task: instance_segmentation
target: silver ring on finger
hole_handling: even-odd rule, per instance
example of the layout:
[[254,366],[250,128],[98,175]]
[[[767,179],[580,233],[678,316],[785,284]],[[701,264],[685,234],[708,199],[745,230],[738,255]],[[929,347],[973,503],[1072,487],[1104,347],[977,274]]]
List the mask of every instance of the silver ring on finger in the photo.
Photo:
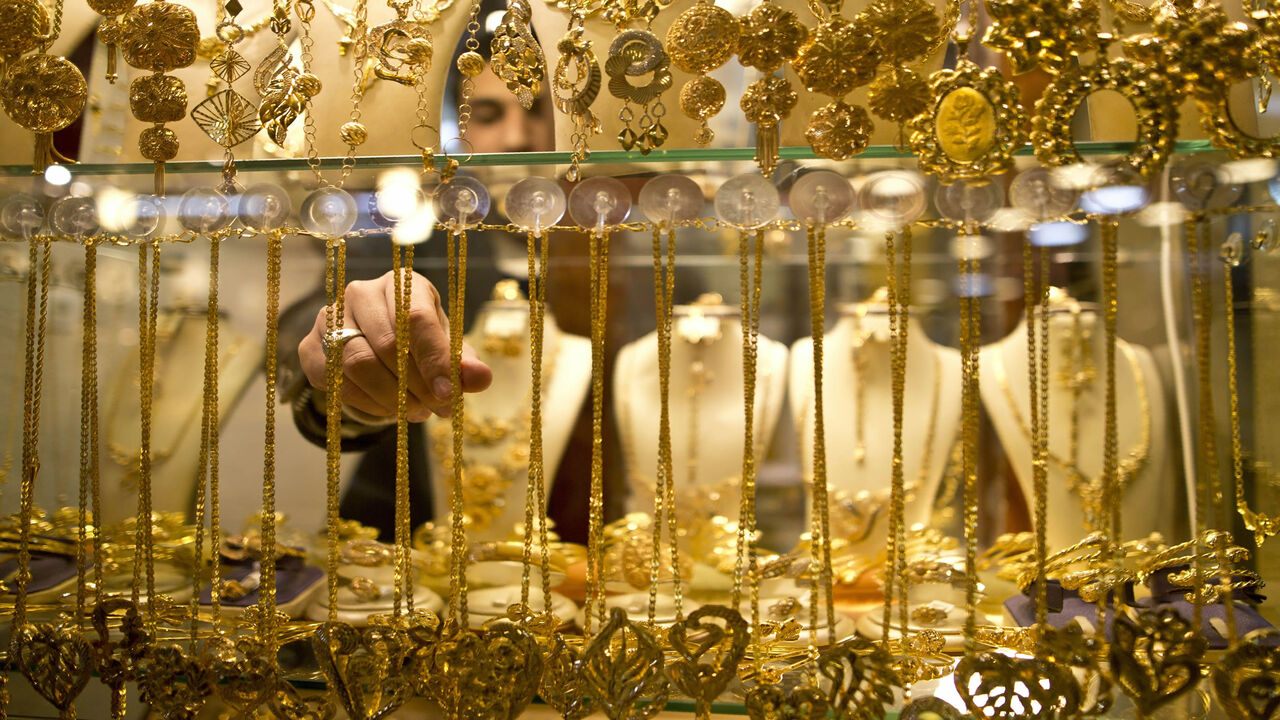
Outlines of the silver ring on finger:
[[350,341],[358,337],[364,337],[365,333],[359,329],[353,328],[343,328],[334,331],[323,333],[321,337],[323,348],[326,355],[332,350],[340,350]]

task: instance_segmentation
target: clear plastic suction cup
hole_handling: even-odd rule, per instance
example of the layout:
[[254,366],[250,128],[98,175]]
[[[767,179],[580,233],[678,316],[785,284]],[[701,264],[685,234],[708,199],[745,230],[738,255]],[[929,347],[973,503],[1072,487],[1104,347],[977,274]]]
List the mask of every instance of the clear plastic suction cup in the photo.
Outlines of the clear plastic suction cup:
[[123,223],[122,231],[127,235],[134,238],[149,238],[160,232],[167,214],[163,199],[155,196],[138,196],[130,200]]
[[321,236],[336,237],[344,235],[354,227],[358,214],[356,203],[350,194],[339,188],[329,186],[318,189],[310,194],[304,199],[300,208],[300,221],[304,229]]
[[698,218],[705,204],[705,200],[700,186],[690,178],[676,174],[664,174],[653,178],[646,183],[639,193],[638,203],[646,218],[654,222],[663,223],[670,227],[682,222],[688,222]]
[[466,176],[455,176],[450,182],[441,185],[436,189],[433,200],[436,217],[447,224],[459,227],[468,227],[480,223],[488,213],[490,206],[490,195],[484,184],[474,177]]
[[228,198],[220,191],[210,188],[194,188],[185,193],[179,205],[179,222],[187,230],[199,233],[205,233],[223,229],[231,223],[230,204]]
[[528,231],[540,234],[543,230],[556,224],[563,216],[567,206],[567,198],[559,183],[552,179],[539,177],[527,177],[516,182],[507,193],[505,201],[506,215],[512,223]]
[[574,222],[581,227],[601,229],[606,226],[619,224],[625,221],[629,215],[632,203],[630,193],[624,184],[613,178],[600,176],[583,180],[574,187],[569,196],[569,213]]
[[57,233],[64,235],[78,237],[89,235],[97,232],[100,226],[96,205],[91,197],[69,196],[60,199],[53,204],[50,210],[50,221],[53,228]]
[[1198,211],[1229,206],[1239,198],[1242,192],[1242,186],[1234,181],[1228,172],[1218,165],[1201,159],[1188,158],[1180,161],[1172,168],[1170,176],[1170,188],[1177,199],[1189,210]]
[[1009,190],[1010,203],[1025,215],[1036,222],[1045,222],[1063,217],[1074,209],[1078,195],[1074,190],[1059,183],[1054,173],[1044,167],[1034,167],[1023,171],[1012,181]]
[[17,240],[27,239],[38,233],[45,220],[45,208],[34,196],[24,193],[7,196],[0,204],[0,232],[7,238]]
[[875,173],[866,179],[859,190],[858,203],[861,210],[863,224],[874,230],[897,230],[919,219],[927,209],[925,181],[919,173],[899,170],[889,170]]
[[1148,185],[1135,170],[1126,165],[1113,163],[1099,167],[1094,173],[1091,187],[1080,195],[1080,207],[1087,212],[1102,215],[1123,215],[1135,212],[1147,206],[1151,198],[1151,192]]
[[961,222],[983,222],[991,218],[997,210],[1003,206],[1004,197],[1002,189],[997,183],[988,180],[980,182],[958,181],[950,185],[940,185],[935,193],[935,203],[940,214],[949,219]]
[[779,194],[773,183],[756,173],[746,173],[731,178],[719,188],[714,199],[717,215],[725,222],[740,229],[754,229],[764,226],[775,219],[781,206]]
[[793,185],[789,197],[791,210],[797,218],[807,223],[826,225],[842,220],[853,209],[854,197],[852,189],[847,179],[837,173],[826,170],[818,170],[802,174]]
[[249,187],[240,196],[238,213],[242,223],[247,227],[261,231],[269,231],[283,226],[288,219],[292,209],[291,199],[284,189],[274,184],[262,183]]

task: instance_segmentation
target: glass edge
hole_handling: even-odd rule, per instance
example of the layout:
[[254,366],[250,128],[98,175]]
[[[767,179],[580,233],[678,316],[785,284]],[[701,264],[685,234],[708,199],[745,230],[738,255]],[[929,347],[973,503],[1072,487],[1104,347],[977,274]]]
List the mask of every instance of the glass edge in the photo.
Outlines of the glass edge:
[[[635,151],[609,150],[594,151],[581,162],[589,165],[726,161],[752,161],[755,154],[755,148],[683,148],[667,150],[655,150],[645,155]],[[568,165],[571,161],[571,152],[542,152],[476,154],[462,162],[462,167],[524,166]],[[155,164],[148,162],[121,163],[73,163],[65,165],[74,176],[129,175],[151,174]],[[236,161],[238,173],[310,171],[307,158],[247,159]],[[421,155],[383,155],[357,158],[356,170],[364,170],[397,167],[421,167]],[[174,161],[165,164],[166,174],[221,173],[222,160],[210,161]],[[1082,142],[1075,145],[1081,156],[1113,155],[1127,152],[1133,144],[1125,142]],[[911,152],[888,145],[871,146],[850,161],[874,159],[903,159],[913,157]],[[808,146],[780,147],[780,158],[790,160],[821,160]],[[1179,140],[1174,151],[1179,154],[1212,151],[1209,140]],[[0,165],[0,177],[32,176],[32,165]],[[320,170],[341,169],[343,158],[333,157],[319,159]],[[1015,154],[1024,156],[1033,154],[1032,146],[1026,145]],[[437,160],[437,166],[446,161],[442,155]]]

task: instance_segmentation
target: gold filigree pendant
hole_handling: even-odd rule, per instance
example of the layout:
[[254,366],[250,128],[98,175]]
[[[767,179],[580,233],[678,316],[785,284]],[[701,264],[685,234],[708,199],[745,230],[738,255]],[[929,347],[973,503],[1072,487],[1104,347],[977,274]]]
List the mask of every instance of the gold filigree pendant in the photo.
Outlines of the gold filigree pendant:
[[344,623],[326,622],[319,627],[311,640],[320,667],[325,676],[330,694],[335,697],[350,717],[362,720],[378,720],[395,711],[412,695],[412,686],[404,672],[408,641],[404,633],[392,628],[373,625],[360,630]]
[[579,720],[594,712],[598,708],[591,695],[587,692],[586,681],[581,669],[581,654],[577,648],[566,643],[564,637],[558,634],[554,637],[552,646],[546,657],[544,670],[538,694],[541,699],[556,710],[566,720]]
[[[625,150],[637,149],[644,155],[665,143],[669,133],[661,121],[666,111],[660,95],[672,86],[673,78],[670,69],[671,60],[658,37],[649,31],[636,29],[622,32],[612,41],[604,72],[609,76],[608,89],[613,96],[625,102],[618,115],[624,126],[618,136],[619,145]],[[646,76],[651,76],[645,85],[633,85],[629,78]],[[637,119],[632,104],[641,106],[641,115]]]
[[531,10],[527,0],[508,0],[507,9],[491,43],[491,68],[513,94],[522,108],[529,110],[540,93],[547,71],[545,58],[540,45],[533,35],[530,24]]
[[[666,705],[669,695],[669,683],[664,668],[664,656],[661,646],[646,628],[629,620],[624,609],[614,607],[610,612],[609,618],[584,650],[580,665],[589,694],[609,720],[646,720],[658,714]],[[648,701],[644,706],[639,705],[641,700]]]
[[668,633],[669,643],[679,657],[667,666],[667,673],[671,681],[681,692],[695,700],[697,715],[701,718],[710,717],[712,704],[728,686],[736,674],[738,666],[745,654],[750,638],[750,627],[737,610],[719,605],[703,605],[672,627]]
[[427,23],[410,18],[410,2],[403,0],[390,3],[397,15],[394,20],[371,28],[366,34],[367,56],[372,63],[374,76],[379,79],[391,81],[409,87],[415,86],[419,81],[419,76],[430,69],[433,55],[433,42]]
[[1142,716],[1150,716],[1154,711],[1196,688],[1201,678],[1200,660],[1205,650],[1205,640],[1191,624],[1170,607],[1140,611],[1134,619],[1124,614],[1118,615],[1113,626],[1113,639],[1109,654],[1112,680],[1131,698]]
[[262,100],[257,110],[258,119],[270,139],[279,146],[286,142],[288,127],[304,112],[309,101],[320,92],[322,86],[318,77],[310,73],[299,72],[293,65],[287,49],[278,45],[260,64],[255,74],[254,85]]
[[430,664],[420,668],[417,675],[429,695],[444,709],[446,716],[453,718],[514,720],[536,695],[543,668],[542,654],[536,639],[531,633],[508,621],[504,620],[487,625],[483,637],[472,630],[454,627],[444,633],[430,655]]
[[175,645],[169,644],[156,647],[147,652],[140,664],[139,685],[141,700],[161,717],[182,720],[196,718],[213,692],[215,679],[211,670],[201,658],[191,656]]
[[820,108],[813,113],[805,134],[807,140],[816,154],[822,157],[835,160],[844,160],[865,151],[870,142],[873,125],[867,111],[859,106],[849,104],[839,99]]
[[932,98],[927,108],[911,122],[910,149],[918,155],[921,171],[935,175],[945,184],[1003,173],[1013,166],[1013,154],[1026,141],[1023,129],[1025,118],[1017,86],[1006,81],[998,69],[981,67],[962,57],[954,70],[943,70],[933,73],[930,83]]
[[1153,177],[1164,167],[1173,151],[1177,134],[1177,118],[1176,95],[1163,76],[1147,67],[1124,58],[1098,59],[1093,64],[1064,71],[1047,87],[1035,106],[1030,139],[1038,160],[1046,166],[1060,166],[1082,162],[1070,134],[1063,131],[1070,125],[1078,108],[1089,94],[1102,90],[1113,90],[1121,93],[1133,105],[1137,118],[1137,139],[1129,153],[1118,161],[1147,178]]
[[1280,717],[1280,648],[1262,646],[1256,642],[1257,638],[1248,638],[1236,647],[1230,650],[1213,667],[1213,684],[1219,703],[1229,718],[1239,718],[1243,720],[1274,720]]
[[1043,658],[1019,658],[992,651],[963,657],[955,669],[956,687],[966,706],[974,716],[1002,720],[1031,717],[1047,720],[1074,718],[1079,707],[1078,687],[1070,671],[1062,665]]
[[65,58],[45,54],[38,54],[25,57],[8,64],[0,84],[0,101],[5,111],[14,122],[36,134],[32,173],[43,173],[49,164],[55,160],[68,161],[54,149],[52,133],[68,126],[78,118],[83,110],[87,99],[87,84],[79,69]]
[[557,110],[569,116],[573,122],[574,130],[571,140],[573,146],[571,163],[567,173],[567,180],[575,183],[579,178],[579,164],[589,153],[589,140],[592,135],[601,132],[600,123],[589,107],[599,94],[602,82],[602,73],[590,42],[583,38],[584,31],[579,20],[558,43],[557,48],[560,54],[553,77],[552,96],[553,103]]
[[747,692],[744,702],[747,713],[751,720],[820,720],[828,715],[828,699],[820,689],[807,684],[800,684],[787,691],[773,683],[762,683],[756,685]]
[[681,88],[680,105],[683,114],[701,123],[693,139],[700,145],[708,145],[715,135],[706,121],[719,113],[726,101],[726,93],[722,84],[705,74],[725,64],[736,53],[740,30],[737,18],[731,13],[705,0],[700,0],[676,18],[668,32],[666,46],[672,62],[678,69],[696,75]]
[[277,667],[274,654],[268,651],[268,645],[258,638],[245,636],[234,640],[223,637],[216,638],[205,645],[204,664],[211,671],[214,682],[214,690],[219,700],[234,710],[237,717],[249,717],[258,709],[273,699],[277,684]]
[[894,688],[901,684],[894,667],[893,657],[880,645],[855,637],[827,648],[820,655],[817,666],[819,673],[829,681],[828,704],[833,716],[845,720],[878,720],[884,717],[886,708],[894,702]]
[[94,670],[93,647],[77,627],[57,626],[49,623],[24,624],[16,629],[15,659],[23,675],[37,692],[59,711],[62,718],[75,718],[74,702],[87,685]]

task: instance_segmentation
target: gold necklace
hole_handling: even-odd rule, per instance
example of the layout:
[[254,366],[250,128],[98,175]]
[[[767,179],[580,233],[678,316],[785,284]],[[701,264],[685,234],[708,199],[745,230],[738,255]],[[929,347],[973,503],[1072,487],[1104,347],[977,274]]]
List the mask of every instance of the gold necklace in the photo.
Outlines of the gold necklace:
[[407,404],[408,392],[408,368],[410,332],[410,309],[412,305],[413,267],[413,245],[393,245],[393,271],[394,283],[397,387],[396,396],[396,428],[394,524],[395,546],[393,602],[393,616],[399,621],[402,617],[402,599],[410,617],[414,611],[413,588],[413,571],[411,559],[412,535],[410,516],[409,425]]
[[[910,301],[911,238],[909,233],[904,232],[901,269],[898,264],[895,233],[891,231],[885,234],[886,265],[888,269],[887,300],[889,317],[893,437],[892,446],[890,515],[888,524],[884,598],[882,621],[884,648],[889,649],[893,605],[896,600],[899,607],[900,647],[908,647],[908,591],[904,575],[906,566],[905,527],[905,499],[906,491],[903,470],[903,425],[909,320],[906,314]],[[904,701],[910,701],[910,685],[904,683]],[[859,427],[861,423],[861,398],[859,398]],[[930,418],[930,427],[936,419],[936,407],[934,416]]]
[[[1134,379],[1134,386],[1141,422],[1139,439],[1120,462],[1116,470],[1121,490],[1144,468],[1149,459],[1151,443],[1151,423],[1149,395],[1145,383],[1145,377],[1135,351],[1128,344],[1118,346],[1125,357]],[[1103,514],[1108,506],[1103,504],[1102,487],[1104,470],[1091,477],[1073,463],[1050,450],[1046,448],[1046,459],[1067,474],[1071,491],[1085,500],[1086,519],[1090,527],[1099,528],[1103,526]],[[1020,431],[1030,442],[1034,443],[1034,436],[1019,407],[1019,403],[1014,396],[1006,368],[999,352],[993,352],[991,356],[992,372],[1006,400],[1012,416]]]
[[755,160],[764,178],[771,177],[779,159],[780,122],[789,116],[799,98],[788,79],[775,75],[786,63],[794,61],[809,37],[809,31],[794,12],[783,8],[772,0],[765,0],[739,21],[738,55],[740,64],[760,71],[762,75],[747,87],[740,100],[740,107],[748,121],[756,125]]
[[[234,192],[236,171],[232,148],[254,137],[261,126],[258,106],[232,88],[232,84],[250,71],[249,62],[233,47],[245,38],[246,33],[234,20],[241,5],[237,2],[226,5],[218,3],[218,35],[223,47],[210,61],[211,77],[226,82],[228,87],[220,91],[216,90],[216,79],[206,83],[207,97],[192,109],[191,116],[196,125],[212,140],[224,149],[221,190],[228,193]],[[273,57],[283,51],[283,35],[288,29],[287,12],[278,1],[271,17],[271,26],[280,38],[277,48],[263,64],[274,63]],[[264,72],[260,66],[258,76]],[[267,89],[260,85],[259,90]]]
[[[63,0],[55,0],[52,27],[47,12],[39,0],[25,0],[15,6],[12,15],[6,15],[6,21],[13,24],[5,29],[6,37],[0,40],[0,64],[4,64],[4,76],[0,80],[0,104],[15,123],[35,133],[33,173],[42,173],[51,162],[69,161],[54,149],[52,133],[67,127],[81,115],[87,99],[87,83],[78,68],[65,58],[48,54],[49,49],[60,33],[64,5]],[[30,51],[39,49],[39,53],[18,57]]]
[[[663,224],[656,224],[652,233],[653,271],[659,374],[659,418],[657,475],[654,490],[649,578],[648,619],[650,626],[656,627],[658,587],[661,573],[661,538],[665,519],[670,535],[670,564],[677,622],[682,619],[682,582],[679,557],[674,485],[674,468],[671,443],[670,392],[671,340],[673,317],[675,262],[675,227],[669,228],[666,239],[666,262],[662,258]],[[691,419],[689,473],[694,472],[696,465],[696,420],[697,380],[691,398]],[[692,476],[688,481],[688,487],[696,486]]]

